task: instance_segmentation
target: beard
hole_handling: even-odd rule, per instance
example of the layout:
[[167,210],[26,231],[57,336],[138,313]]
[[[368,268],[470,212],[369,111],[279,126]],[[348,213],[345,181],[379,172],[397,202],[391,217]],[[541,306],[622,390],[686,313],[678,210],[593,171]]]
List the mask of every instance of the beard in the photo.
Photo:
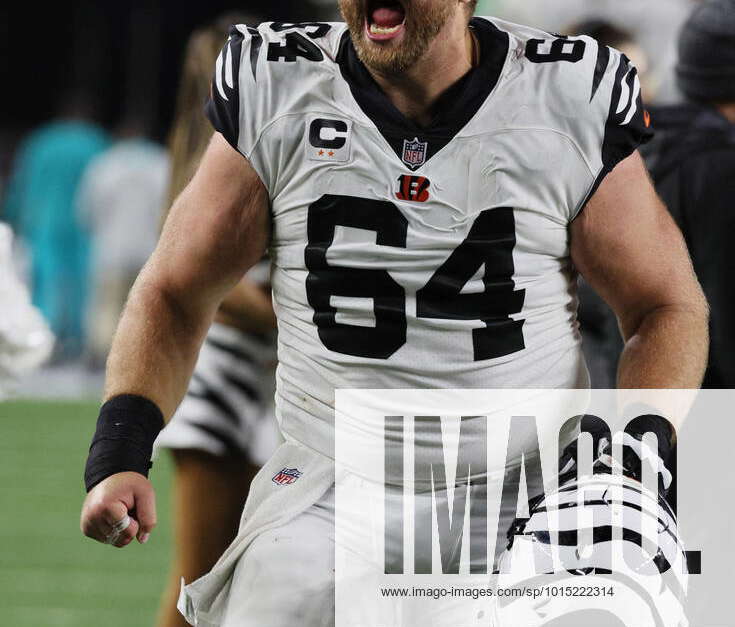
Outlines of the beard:
[[[429,47],[446,23],[456,8],[456,4],[448,0],[436,0],[420,3],[415,0],[402,0],[405,12],[404,32],[401,41],[397,44],[379,44],[368,39],[365,33],[365,21],[367,17],[367,0],[338,0],[342,15],[349,29],[352,41],[360,60],[370,69],[382,75],[396,75],[404,73],[423,57]],[[416,6],[422,3],[429,6]]]

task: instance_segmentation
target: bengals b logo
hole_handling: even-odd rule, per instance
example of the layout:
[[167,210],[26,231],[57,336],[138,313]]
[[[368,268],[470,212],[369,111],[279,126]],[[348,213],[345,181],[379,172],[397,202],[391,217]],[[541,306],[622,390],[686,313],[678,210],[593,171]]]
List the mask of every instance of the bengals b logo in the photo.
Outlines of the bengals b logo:
[[399,186],[396,195],[397,199],[416,202],[426,202],[429,198],[429,193],[430,181],[426,177],[407,175],[401,175],[398,179]]

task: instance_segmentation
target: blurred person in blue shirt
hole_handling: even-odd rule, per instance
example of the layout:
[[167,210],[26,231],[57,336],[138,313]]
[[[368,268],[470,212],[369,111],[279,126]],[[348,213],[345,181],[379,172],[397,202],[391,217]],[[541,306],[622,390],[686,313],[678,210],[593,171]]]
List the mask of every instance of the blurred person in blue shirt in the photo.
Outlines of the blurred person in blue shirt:
[[165,149],[147,137],[147,125],[143,116],[128,114],[118,128],[115,142],[90,163],[79,185],[77,207],[79,220],[89,231],[91,238],[90,293],[86,315],[86,343],[85,358],[91,366],[103,366],[112,341],[112,337],[129,292],[138,274],[155,247],[158,238],[160,215],[166,199],[169,179],[168,157]]
[[58,117],[30,133],[21,144],[16,154],[3,210],[4,217],[29,249],[31,256],[31,284],[33,304],[39,308],[57,338],[57,360],[79,357],[84,345],[84,314],[88,297],[89,235],[78,220],[76,202],[78,184],[89,162],[109,145],[109,141],[104,131],[93,121],[92,100],[82,92],[76,91],[63,97]]

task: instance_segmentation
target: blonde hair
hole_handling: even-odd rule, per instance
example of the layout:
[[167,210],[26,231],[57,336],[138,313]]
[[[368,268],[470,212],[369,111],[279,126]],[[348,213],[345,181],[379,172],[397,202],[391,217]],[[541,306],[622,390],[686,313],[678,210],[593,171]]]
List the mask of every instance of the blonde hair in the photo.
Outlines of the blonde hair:
[[218,19],[214,22],[193,32],[187,44],[176,104],[174,119],[168,138],[168,145],[171,167],[169,191],[163,218],[176,198],[189,183],[195,172],[213,134],[213,128],[204,114],[204,106],[210,95],[211,83],[216,60],[228,34],[230,25],[237,23],[253,23],[249,17],[238,14],[229,14]]

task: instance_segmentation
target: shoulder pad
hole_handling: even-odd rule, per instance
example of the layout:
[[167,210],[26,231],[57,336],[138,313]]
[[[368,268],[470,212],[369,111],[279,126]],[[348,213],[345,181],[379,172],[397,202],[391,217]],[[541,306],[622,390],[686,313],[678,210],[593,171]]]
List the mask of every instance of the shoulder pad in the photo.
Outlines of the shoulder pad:
[[248,156],[263,129],[292,104],[294,95],[308,91],[315,73],[322,74],[324,64],[333,64],[340,38],[346,28],[344,24],[313,22],[295,24],[271,22],[262,24],[256,28],[243,25],[234,25],[216,63],[210,99],[206,106],[206,112],[215,129],[222,134],[235,149]]

